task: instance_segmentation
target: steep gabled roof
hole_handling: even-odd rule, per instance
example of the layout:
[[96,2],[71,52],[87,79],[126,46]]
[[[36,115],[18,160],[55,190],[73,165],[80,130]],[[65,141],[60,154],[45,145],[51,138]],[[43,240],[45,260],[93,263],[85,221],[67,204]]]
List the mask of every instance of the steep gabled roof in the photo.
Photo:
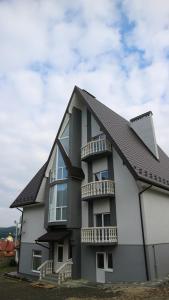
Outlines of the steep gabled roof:
[[[60,144],[58,138],[59,133],[65,116],[68,111],[74,93],[77,93],[82,100],[87,106],[94,116],[102,129],[108,136],[114,147],[121,157],[135,178],[163,188],[169,190],[169,157],[158,146],[159,156],[159,160],[156,159],[141,140],[132,129],[129,122],[113,111],[100,102],[92,95],[86,91],[75,86],[63,118],[54,143],[53,145],[47,161],[12,204],[10,208],[23,206],[35,203],[37,195],[45,173],[49,161],[56,143]],[[65,163],[67,164],[71,176],[77,178],[82,179],[84,175],[81,169],[72,166],[69,159],[69,162]],[[64,150],[61,145],[58,145],[62,151],[64,155]]]
[[35,203],[37,195],[39,191],[45,172],[47,165],[47,161],[42,167],[31,180],[25,188],[19,195],[11,205],[10,207],[12,208],[22,206],[33,204]]
[[141,140],[132,129],[129,122],[97,100],[96,98],[87,92],[76,87],[76,91],[81,97],[95,117],[97,121],[103,130],[108,135],[112,142],[115,148],[136,179],[140,179],[141,180],[169,190],[169,157],[163,152],[158,145],[159,156],[159,160],[156,159]]

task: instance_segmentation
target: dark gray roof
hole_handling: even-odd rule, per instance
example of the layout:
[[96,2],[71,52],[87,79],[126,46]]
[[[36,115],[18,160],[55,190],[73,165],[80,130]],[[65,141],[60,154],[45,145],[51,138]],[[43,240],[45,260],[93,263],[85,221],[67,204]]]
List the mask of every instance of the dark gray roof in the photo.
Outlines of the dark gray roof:
[[17,207],[21,207],[27,205],[29,205],[35,203],[36,199],[41,183],[44,176],[47,165],[47,161],[42,167],[31,180],[25,188],[19,195],[11,205],[10,207],[12,208]]
[[97,99],[87,92],[76,87],[75,89],[79,95],[83,98],[88,107],[93,113],[99,124],[102,128],[108,135],[112,141],[115,148],[122,158],[132,173],[136,178],[153,184],[164,188],[169,190],[169,157],[163,152],[158,145],[159,156],[159,160],[156,159],[141,140],[132,129],[129,122],[97,100]]

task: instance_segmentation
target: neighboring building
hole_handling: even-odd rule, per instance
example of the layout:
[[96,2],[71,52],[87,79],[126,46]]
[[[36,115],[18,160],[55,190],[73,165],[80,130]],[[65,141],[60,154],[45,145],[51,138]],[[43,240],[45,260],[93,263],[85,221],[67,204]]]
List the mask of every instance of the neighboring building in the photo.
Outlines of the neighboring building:
[[166,275],[169,271],[169,158],[156,143],[151,111],[133,119],[129,122],[102,104],[93,96],[84,90],[75,87],[47,161],[13,203],[10,207],[23,207],[22,231],[20,252],[19,273],[38,276],[41,269],[41,276],[51,273],[66,275],[72,262],[72,278],[82,278],[95,282],[134,281],[143,281]]

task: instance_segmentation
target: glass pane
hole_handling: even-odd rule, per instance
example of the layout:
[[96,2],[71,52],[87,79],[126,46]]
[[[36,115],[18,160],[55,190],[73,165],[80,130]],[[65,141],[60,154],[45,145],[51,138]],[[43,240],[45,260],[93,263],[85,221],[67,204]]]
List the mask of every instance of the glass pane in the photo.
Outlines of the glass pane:
[[68,178],[68,172],[65,166],[63,169],[63,179]]
[[58,179],[63,179],[63,176],[62,167],[60,167],[62,168],[58,167],[57,178]]
[[63,262],[63,246],[58,246],[58,262]]
[[33,270],[37,270],[40,265],[41,265],[41,261],[42,261],[41,257],[33,257]]
[[56,220],[61,220],[61,208],[56,208]]
[[67,209],[68,208],[64,207],[62,209],[62,220],[67,220]]
[[110,226],[111,225],[110,222],[110,214],[104,214],[103,218],[104,222],[104,226]]
[[102,227],[102,214],[96,214],[96,227]]
[[104,254],[102,253],[97,253],[97,268],[105,269],[104,268]]
[[63,147],[67,154],[69,154],[69,138],[61,138],[60,141]]
[[42,254],[43,253],[39,250],[34,250],[33,253],[34,256],[37,255],[41,256]]
[[109,269],[113,269],[113,257],[112,253],[108,253],[107,256],[107,264]]
[[58,184],[57,187],[57,204],[58,208],[59,206],[63,206],[67,205],[67,184]]
[[101,171],[101,180],[107,180],[108,178],[108,171],[106,169],[105,171]]
[[67,137],[69,137],[69,121],[65,128],[60,138]]

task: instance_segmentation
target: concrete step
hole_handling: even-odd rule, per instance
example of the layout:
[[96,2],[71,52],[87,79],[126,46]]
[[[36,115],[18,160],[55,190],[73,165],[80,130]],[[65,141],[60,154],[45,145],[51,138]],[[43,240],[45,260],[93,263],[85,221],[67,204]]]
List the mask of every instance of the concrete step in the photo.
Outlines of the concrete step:
[[46,275],[42,280],[44,280],[50,282],[58,283],[58,275],[54,274],[48,274],[50,275]]

